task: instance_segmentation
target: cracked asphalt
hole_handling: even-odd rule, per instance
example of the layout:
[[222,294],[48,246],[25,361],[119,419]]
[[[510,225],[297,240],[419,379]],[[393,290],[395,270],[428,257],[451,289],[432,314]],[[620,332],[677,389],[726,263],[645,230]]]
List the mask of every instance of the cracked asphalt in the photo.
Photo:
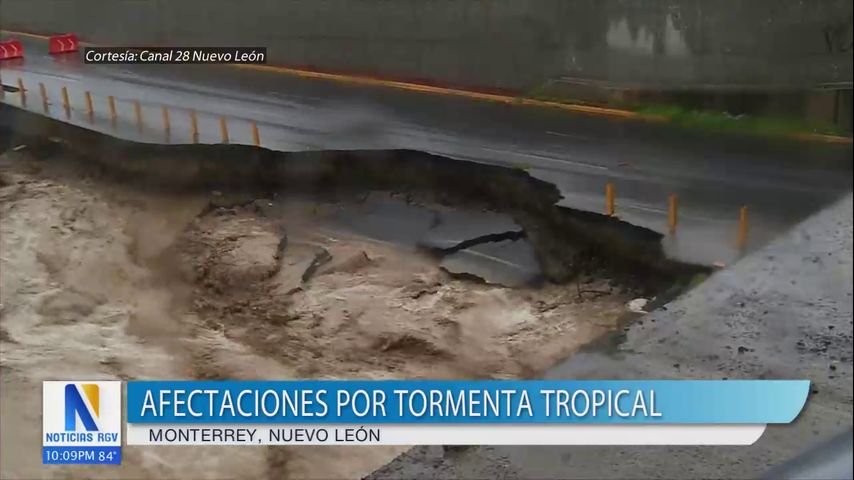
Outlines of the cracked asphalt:
[[[219,116],[227,117],[230,143],[252,143],[249,119],[258,122],[263,147],[285,151],[344,149],[414,149],[463,160],[517,167],[558,186],[564,197],[560,205],[603,213],[605,183],[612,182],[616,187],[618,216],[631,223],[661,232],[667,231],[667,199],[670,194],[680,195],[679,233],[662,243],[669,254],[677,259],[705,264],[733,262],[743,254],[736,244],[738,208],[750,205],[749,251],[756,249],[852,188],[851,145],[830,145],[740,137],[680,129],[665,125],[592,116],[540,108],[488,103],[469,99],[299,78],[287,75],[216,66],[120,65],[84,65],[76,55],[49,56],[44,42],[25,38],[26,60],[4,62],[2,82],[13,87],[20,77],[29,93],[27,108],[42,113],[38,83],[44,83],[49,99],[49,115],[88,128],[139,141],[190,143],[189,108],[198,111],[199,142],[220,143]],[[72,109],[67,120],[60,105],[60,89],[67,86]],[[107,109],[107,95],[116,97],[118,117],[113,128]],[[163,132],[160,107],[170,107],[171,128],[168,137]],[[86,112],[85,91],[92,91],[96,110],[91,120]],[[143,128],[137,127],[132,100],[140,100]],[[3,101],[19,107],[19,94],[7,93]]]
[[[283,151],[408,148],[464,160],[518,167],[561,188],[563,205],[601,213],[606,182],[616,183],[618,214],[627,222],[664,232],[667,195],[680,195],[680,230],[664,240],[664,248],[675,258],[701,263],[734,262],[742,256],[734,241],[738,207],[751,205],[750,254],[689,293],[634,323],[615,348],[579,354],[549,371],[546,378],[807,378],[814,382],[814,391],[802,416],[793,425],[773,427],[752,448],[620,447],[487,447],[453,450],[417,447],[368,478],[650,478],[717,477],[753,478],[852,424],[852,204],[851,145],[823,145],[717,135],[665,126],[406,92],[393,91],[217,67],[109,66],[84,65],[73,57],[53,58],[41,52],[44,44],[26,40],[27,60],[3,64],[2,82],[11,86],[20,77],[29,88],[28,110],[42,111],[37,85],[44,82],[50,96],[49,116],[65,119],[58,102],[60,87],[67,86],[71,95],[71,123],[139,141],[183,143],[189,141],[188,109],[197,109],[202,143],[219,143],[219,116],[228,116],[232,143],[250,143],[249,120],[260,122],[263,146]],[[172,131],[167,139],[159,123],[161,104],[172,108]],[[107,94],[118,98],[119,116],[113,128],[104,107]],[[91,121],[85,113],[83,91],[92,90],[97,106]],[[131,101],[140,100],[145,127],[136,126]],[[842,200],[789,231],[790,227],[842,196]],[[8,92],[1,101],[18,107],[21,96]]]
[[697,379],[810,379],[813,387],[805,409],[793,424],[769,426],[762,438],[751,447],[541,447],[537,446],[473,447],[457,452],[434,447],[416,447],[367,478],[374,480],[402,478],[756,478],[810,448],[852,427],[852,195],[847,197],[804,222],[773,243],[720,272],[690,292],[633,323],[615,347],[582,352],[547,371],[545,378],[598,379],[688,378]]

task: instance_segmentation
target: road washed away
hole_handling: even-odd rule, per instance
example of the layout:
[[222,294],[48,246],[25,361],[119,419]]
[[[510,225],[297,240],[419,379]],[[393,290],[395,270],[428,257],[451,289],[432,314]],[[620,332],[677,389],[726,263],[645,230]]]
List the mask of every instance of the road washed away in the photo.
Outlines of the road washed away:
[[581,268],[563,282],[552,281],[556,273],[543,262],[560,242],[547,243],[543,231],[520,227],[525,221],[484,206],[451,205],[423,196],[387,190],[329,191],[311,195],[285,187],[234,192],[217,188],[162,189],[118,180],[97,163],[66,148],[62,142],[13,145],[0,156],[0,318],[3,436],[0,440],[3,477],[132,478],[238,478],[361,478],[395,457],[406,447],[194,447],[191,458],[179,447],[137,447],[125,449],[121,471],[82,467],[44,466],[31,453],[40,447],[41,381],[49,379],[509,379],[534,377],[588,343],[617,330],[637,314],[627,310],[629,301],[663,292],[668,285],[607,269]]
[[[566,285],[546,284],[514,288],[448,274],[433,253],[422,246],[373,237],[346,226],[340,219],[371,207],[372,202],[398,203],[394,195],[375,193],[361,203],[351,199],[321,202],[303,198],[230,198],[225,194],[152,193],[103,181],[99,174],[56,153],[46,157],[26,149],[3,154],[0,193],[0,237],[2,296],[3,475],[17,477],[106,478],[117,474],[94,468],[43,467],[30,453],[39,447],[41,381],[58,377],[95,379],[504,378],[529,378],[596,338],[615,329],[638,289],[595,274]],[[126,449],[121,475],[136,478],[198,476],[200,465],[210,478],[360,478],[387,462],[404,447],[195,447],[192,460],[178,447],[138,447]],[[457,214],[446,207],[423,205],[416,207],[452,217]]]

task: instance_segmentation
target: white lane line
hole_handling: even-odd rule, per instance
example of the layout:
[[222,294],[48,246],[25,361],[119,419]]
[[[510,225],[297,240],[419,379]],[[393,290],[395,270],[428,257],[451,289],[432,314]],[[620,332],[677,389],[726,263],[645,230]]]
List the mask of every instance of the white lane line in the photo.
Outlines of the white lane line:
[[547,134],[557,136],[575,139],[585,141],[589,141],[593,139],[587,136],[553,131],[546,131]]
[[488,259],[508,266],[514,268],[518,270],[524,270],[524,267],[521,265],[508,260],[506,260],[483,253],[470,249],[463,249],[453,253],[465,252],[466,253]]
[[[571,160],[569,156],[565,157],[555,157],[538,154],[526,153],[517,151],[480,146],[475,147],[487,151],[513,155],[521,157],[527,157],[545,161],[564,166],[570,165],[585,168],[606,171],[611,170],[607,167],[576,160]],[[536,164],[532,166],[536,169]]]

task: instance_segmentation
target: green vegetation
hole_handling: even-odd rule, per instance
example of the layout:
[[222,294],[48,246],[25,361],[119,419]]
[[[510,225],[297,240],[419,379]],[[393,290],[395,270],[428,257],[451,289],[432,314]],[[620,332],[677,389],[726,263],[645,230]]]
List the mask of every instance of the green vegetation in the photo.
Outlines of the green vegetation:
[[512,165],[516,169],[528,172],[529,171],[533,168],[532,164],[528,162],[513,162]]
[[705,110],[696,110],[676,105],[660,105],[648,104],[644,106],[619,104],[606,104],[583,101],[560,96],[549,95],[547,85],[541,85],[531,90],[521,97],[536,100],[559,103],[579,105],[601,106],[627,110],[661,118],[670,123],[687,128],[773,137],[779,137],[813,134],[848,136],[852,134],[832,124],[814,122],[793,118],[752,115],[734,115],[726,112]]
[[727,113],[721,112],[688,110],[677,106],[652,106],[636,109],[641,113],[664,117],[670,122],[680,126],[717,131],[727,131],[760,135],[765,136],[783,136],[813,133],[831,135],[846,135],[845,132],[833,125],[809,122],[791,118],[768,117],[744,115],[735,116]]
[[695,288],[707,280],[711,273],[703,273],[697,273],[691,277],[685,290],[686,291],[691,290]]

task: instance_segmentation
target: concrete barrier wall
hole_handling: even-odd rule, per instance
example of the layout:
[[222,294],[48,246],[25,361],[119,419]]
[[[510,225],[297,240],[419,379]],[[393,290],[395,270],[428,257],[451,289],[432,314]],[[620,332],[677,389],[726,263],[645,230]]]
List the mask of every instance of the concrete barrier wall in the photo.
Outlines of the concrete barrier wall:
[[538,87],[548,79],[566,77],[647,86],[764,85],[804,87],[852,80],[852,0],[523,0],[1,0],[0,5],[0,28],[44,33],[72,31],[93,42],[127,45],[219,45],[268,46],[271,63],[475,87],[526,90]]

